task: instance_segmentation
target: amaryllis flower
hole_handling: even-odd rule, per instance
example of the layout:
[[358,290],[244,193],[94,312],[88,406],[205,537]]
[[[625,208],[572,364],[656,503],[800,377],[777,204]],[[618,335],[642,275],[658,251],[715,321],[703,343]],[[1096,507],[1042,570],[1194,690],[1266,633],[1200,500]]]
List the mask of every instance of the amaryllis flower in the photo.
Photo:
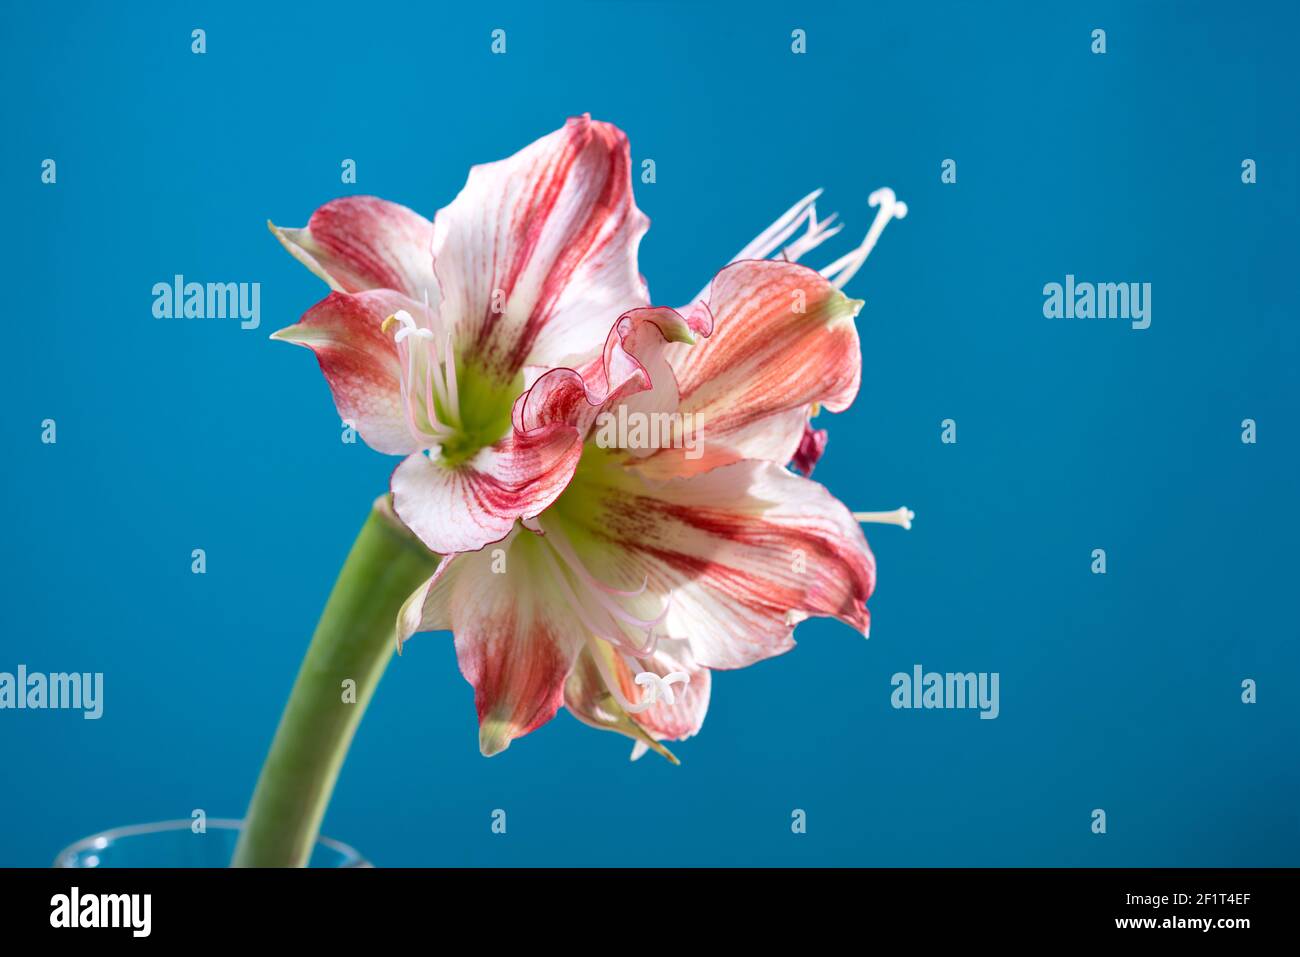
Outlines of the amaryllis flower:
[[579,436],[565,425],[522,433],[511,428],[511,408],[525,386],[526,369],[584,361],[597,352],[612,316],[649,302],[636,265],[636,248],[649,223],[633,202],[627,138],[616,127],[581,116],[504,161],[474,167],[462,192],[430,222],[403,206],[365,195],[335,200],[317,210],[304,229],[271,228],[290,252],[330,285],[331,294],[274,337],[308,347],[315,353],[341,416],[377,451],[406,456],[391,478],[395,511],[437,553],[465,552],[505,537],[520,517],[536,516],[563,491],[581,455]]
[[[683,309],[635,308],[617,317],[598,358],[543,373],[513,406],[512,425],[519,442],[567,429],[582,449],[568,486],[539,516],[521,521],[497,546],[448,556],[399,614],[399,642],[419,631],[451,629],[462,673],[474,685],[482,753],[493,755],[552,717],[563,704],[585,723],[634,738],[634,758],[648,747],[675,761],[662,743],[697,733],[709,704],[711,670],[743,667],[791,649],[795,624],[811,616],[835,617],[867,635],[876,563],[854,515],[822,486],[785,468],[805,443],[808,418],[816,408],[843,411],[859,391],[861,357],[854,319],[862,303],[848,298],[837,288],[861,265],[887,219],[905,211],[886,190],[871,197],[882,211],[862,247],[820,273],[791,262],[831,234],[806,198],[722,270],[699,298]],[[609,444],[606,425],[627,421],[670,423],[674,429],[696,428],[695,441]],[[776,260],[754,260],[776,252],[806,222],[808,230]],[[901,524],[906,511],[865,517]]]

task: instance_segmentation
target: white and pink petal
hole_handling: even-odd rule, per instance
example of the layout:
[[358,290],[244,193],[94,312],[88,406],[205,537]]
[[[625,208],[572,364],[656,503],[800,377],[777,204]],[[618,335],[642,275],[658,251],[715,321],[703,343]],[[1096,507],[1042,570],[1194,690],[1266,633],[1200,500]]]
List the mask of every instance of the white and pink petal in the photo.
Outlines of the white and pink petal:
[[507,748],[512,741],[549,721],[563,703],[565,682],[583,645],[583,636],[567,605],[558,598],[547,566],[538,560],[539,537],[525,531],[516,533],[496,549],[452,556],[444,560],[432,579],[410,598],[397,618],[399,642],[418,631],[452,629],[460,672],[474,688],[481,752],[489,757]]
[[388,454],[406,455],[423,447],[410,428],[401,387],[401,364],[392,338],[380,329],[385,318],[402,309],[416,309],[414,302],[392,290],[374,290],[353,295],[334,292],[307,312],[299,323],[276,332],[271,337],[309,348],[316,356],[342,421],[349,423],[373,449]]
[[692,346],[675,346],[669,353],[681,397],[679,412],[693,414],[701,424],[704,456],[691,460],[682,449],[666,449],[645,462],[647,470],[658,476],[698,473],[738,459],[756,458],[786,464],[799,449],[809,408],[817,402],[834,412],[848,408],[858,391],[861,374],[861,352],[854,320],[862,302],[849,299],[816,272],[791,262],[741,261],[723,269],[712,282],[707,302],[714,321],[711,335]]
[[618,318],[609,331],[601,354],[578,369],[558,368],[539,375],[514,406],[512,418],[516,429],[529,430],[555,423],[567,423],[587,437],[601,412],[616,411],[621,404],[634,412],[674,412],[680,403],[675,377],[668,361],[669,350],[676,344],[693,344],[699,336],[707,336],[711,325],[707,310],[699,306],[684,315],[665,307],[648,307],[631,310]]
[[865,604],[874,589],[876,562],[853,515],[821,485],[793,474],[775,463],[745,460],[690,477],[665,482],[584,476],[581,492],[591,504],[584,522],[594,550],[606,546],[646,573],[651,592],[672,597],[663,626],[668,637],[688,639],[695,663],[706,668],[739,668],[792,649],[794,624],[810,616],[832,616],[867,634],[870,620]]
[[433,224],[407,207],[371,196],[351,196],[332,201],[317,209],[304,228],[280,228],[271,223],[271,229],[287,250],[336,291],[351,292],[385,288],[402,292],[416,300],[436,302],[439,291],[434,277],[432,253]]
[[394,471],[391,482],[395,510],[404,523],[435,553],[444,554],[473,551],[504,538],[520,519],[534,518],[555,501],[569,484],[582,452],[581,435],[571,427],[558,423],[522,432],[511,429],[503,438],[454,466],[436,455],[410,454]]
[[607,331],[611,317],[648,302],[647,290],[636,266],[637,247],[649,223],[633,202],[628,139],[618,128],[583,115],[505,160],[474,167],[462,192],[436,215],[433,232],[434,263],[449,322],[453,323],[458,353],[507,380],[528,363],[555,366],[590,355]]

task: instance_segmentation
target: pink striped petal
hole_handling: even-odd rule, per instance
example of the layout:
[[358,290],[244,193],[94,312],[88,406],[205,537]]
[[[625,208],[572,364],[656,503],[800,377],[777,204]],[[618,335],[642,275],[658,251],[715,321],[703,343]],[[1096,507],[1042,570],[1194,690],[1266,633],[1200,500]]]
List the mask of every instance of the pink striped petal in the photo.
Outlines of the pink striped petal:
[[382,320],[401,309],[413,310],[416,304],[399,293],[389,290],[375,290],[355,295],[334,292],[307,312],[299,323],[274,333],[272,337],[311,349],[316,356],[342,419],[352,425],[372,449],[388,454],[406,455],[422,447],[409,430],[400,388],[400,365],[392,336],[381,332]]
[[461,672],[475,689],[475,703],[480,725],[480,749],[487,757],[500,752],[514,739],[528,733],[551,719],[563,702],[564,683],[583,644],[580,627],[563,601],[556,598],[548,567],[537,558],[542,539],[526,531],[517,533],[497,548],[447,557],[430,581],[409,598],[398,619],[399,641],[418,631],[452,629]]
[[611,317],[648,302],[647,292],[636,266],[636,248],[649,223],[633,201],[627,138],[618,128],[583,115],[505,160],[474,167],[462,192],[434,218],[433,243],[435,269],[446,305],[443,314],[456,329],[457,353],[509,380],[524,364],[559,365],[578,355],[585,357],[606,334]]
[[663,631],[670,637],[688,639],[696,664],[709,668],[738,668],[791,649],[793,625],[810,616],[832,616],[867,634],[870,621],[865,604],[875,586],[875,560],[852,514],[821,485],[793,474],[775,463],[745,460],[690,477],[662,482],[642,480],[639,486],[626,478],[584,476],[581,492],[590,505],[585,531],[649,575],[650,588],[657,594],[672,595]]
[[434,552],[444,554],[473,551],[507,536],[517,519],[535,517],[554,501],[568,485],[582,451],[581,435],[572,427],[556,424],[524,432],[510,431],[499,442],[480,450],[466,461],[453,467],[424,454],[409,455],[394,471],[391,481],[395,509],[400,518]]
[[723,269],[714,280],[707,300],[714,324],[711,336],[692,347],[677,346],[670,355],[681,396],[680,411],[704,416],[704,456],[691,461],[681,449],[664,450],[645,462],[647,473],[661,477],[702,472],[739,459],[759,459],[786,464],[799,448],[810,405],[820,403],[832,411],[843,411],[857,395],[861,372],[861,354],[854,319],[862,302],[851,300],[814,271],[790,262],[770,261],[741,261]]
[[405,293],[421,303],[427,290],[430,301],[436,301],[438,288],[433,272],[432,252],[433,224],[406,207],[371,196],[352,196],[331,201],[317,210],[303,229],[270,227],[288,251],[337,291],[352,292],[385,288]]

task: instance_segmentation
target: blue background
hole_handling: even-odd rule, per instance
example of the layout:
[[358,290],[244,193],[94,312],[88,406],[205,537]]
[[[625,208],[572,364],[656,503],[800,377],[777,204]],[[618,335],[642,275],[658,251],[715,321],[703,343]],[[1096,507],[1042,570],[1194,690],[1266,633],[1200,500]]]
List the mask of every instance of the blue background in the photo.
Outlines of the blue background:
[[[1298,865],[1296,584],[1297,145],[1293,6],[1177,3],[809,5],[643,3],[401,6],[374,1],[301,4],[3,4],[4,336],[0,669],[104,671],[106,713],[0,711],[0,864],[45,865],[66,842],[110,826],[191,815],[240,816],[312,628],[345,552],[396,460],[339,441],[339,422],[312,357],[266,338],[324,295],[325,286],[279,247],[263,222],[303,225],[315,207],[346,192],[374,193],[431,215],[457,193],[471,164],[505,156],[585,110],[628,131],[635,161],[655,159],[658,182],[635,189],[653,223],[639,260],[656,302],[678,305],[796,198],[818,185],[851,228],[810,258],[820,266],[850,248],[870,223],[867,193],[888,184],[911,206],[847,290],[863,298],[864,387],[854,408],[830,420],[831,446],[816,475],[854,509],[915,508],[915,529],[867,528],[881,568],[870,641],[825,620],[802,624],[796,651],[740,672],[718,673],[703,734],[677,747],[685,765],[627,761],[628,741],[583,727],[566,713],[491,761],[478,755],[472,699],[446,635],[419,636],[388,672],[349,757],[323,831],[354,844],[378,864]],[[914,666],[1001,673],[1001,716],[891,709],[889,676]],[[195,281],[262,282],[262,327],[153,319],[151,287],[178,272]],[[1082,280],[1152,282],[1153,325],[1045,320],[1041,288],[1070,272]],[[342,159],[358,161],[358,185],[340,185]],[[959,443],[940,444],[940,420],[956,419]],[[508,811],[508,834],[490,834],[491,809]],[[1095,547],[1108,550],[1108,575],[1089,573]],[[488,52],[495,27],[508,30],[508,54]],[[1259,421],[1258,445],[1239,440],[1244,417]],[[57,185],[39,182],[43,158],[58,160]],[[1108,30],[1108,53],[1090,53],[1092,28]],[[791,29],[807,29],[808,53],[790,53]],[[39,442],[45,417],[58,420],[57,446]],[[958,184],[940,184],[943,159],[958,160]],[[1108,834],[1091,834],[1091,809],[1107,810]],[[189,572],[194,547],[207,549],[207,575]],[[1241,184],[1244,157],[1258,161],[1258,185]],[[193,27],[207,29],[207,54],[190,53]],[[791,809],[807,811],[808,834],[791,834]],[[1259,681],[1258,704],[1239,701],[1246,677]]]

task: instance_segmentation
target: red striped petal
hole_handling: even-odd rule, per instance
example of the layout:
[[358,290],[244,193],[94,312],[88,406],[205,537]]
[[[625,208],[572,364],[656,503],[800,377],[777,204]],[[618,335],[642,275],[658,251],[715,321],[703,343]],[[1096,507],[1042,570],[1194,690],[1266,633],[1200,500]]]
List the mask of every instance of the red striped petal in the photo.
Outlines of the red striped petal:
[[524,531],[493,549],[446,558],[432,579],[411,597],[399,617],[399,638],[404,638],[417,631],[452,629],[461,672],[475,689],[475,704],[480,726],[480,750],[489,757],[507,748],[512,740],[528,733],[551,719],[563,702],[564,683],[583,644],[580,628],[565,605],[555,599],[546,566],[536,558],[541,539]]
[[303,229],[270,227],[288,251],[337,291],[352,292],[385,288],[405,293],[418,301],[423,301],[426,290],[431,301],[437,300],[437,286],[432,267],[433,224],[406,207],[371,196],[353,196],[334,200],[318,209]]
[[420,447],[408,428],[400,390],[400,364],[392,337],[381,330],[383,319],[400,309],[414,309],[414,304],[404,296],[390,290],[375,290],[353,295],[334,292],[307,312],[300,323],[274,333],[273,338],[310,348],[316,356],[342,420],[351,424],[371,447],[386,454],[409,454]]
[[833,616],[866,634],[870,623],[865,603],[874,589],[876,562],[852,513],[819,484],[795,475],[774,463],[746,460],[698,475],[669,481],[631,481],[624,470],[604,481],[599,474],[585,476],[573,492],[589,504],[583,521],[586,535],[595,542],[583,556],[594,567],[631,567],[648,576],[652,592],[672,597],[663,629],[668,636],[688,640],[696,664],[709,668],[738,668],[791,649],[793,626],[809,616]]
[[681,449],[663,450],[645,462],[647,473],[662,477],[703,472],[740,459],[762,459],[785,465],[799,448],[810,405],[818,402],[835,412],[847,408],[859,391],[861,355],[854,319],[862,302],[849,299],[816,272],[793,263],[767,260],[738,262],[720,271],[711,287],[707,303],[713,318],[713,333],[694,347],[677,346],[669,353],[681,397],[679,412],[703,416],[703,455],[692,461]]
[[671,308],[638,308],[620,316],[608,333],[602,354],[577,370],[557,367],[539,376],[515,404],[512,417],[516,429],[529,430],[555,423],[570,424],[585,436],[599,413],[625,403],[638,409],[672,411],[679,404],[676,382],[667,360],[668,349],[675,343],[691,343],[697,335],[708,335],[707,314],[699,310],[684,317]]
[[628,140],[618,128],[583,116],[570,119],[564,128],[541,139],[506,160],[474,167],[462,192],[435,217],[433,245],[436,272],[446,307],[442,313],[455,325],[459,353],[507,380],[526,364],[559,365],[578,355],[586,356],[606,334],[611,317],[647,303],[647,292],[636,266],[636,250],[649,222],[633,201]]
[[395,509],[400,518],[432,551],[442,554],[473,551],[507,536],[517,519],[535,517],[554,501],[570,482],[582,451],[581,435],[572,427],[556,424],[525,432],[511,431],[494,445],[481,449],[467,461],[452,467],[423,454],[410,455],[394,471],[391,481]]

